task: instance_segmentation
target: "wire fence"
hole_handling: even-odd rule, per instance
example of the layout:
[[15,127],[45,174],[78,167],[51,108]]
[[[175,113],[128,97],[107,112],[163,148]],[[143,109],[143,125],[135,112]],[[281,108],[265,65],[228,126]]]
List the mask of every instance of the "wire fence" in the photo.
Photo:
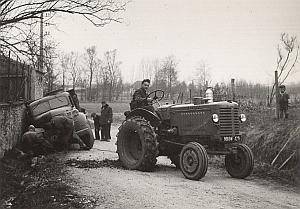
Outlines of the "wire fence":
[[6,54],[2,53],[0,55],[0,103],[12,103],[16,102],[29,100],[31,95],[31,74],[32,70],[30,66],[28,65],[17,56],[13,58],[10,51]]

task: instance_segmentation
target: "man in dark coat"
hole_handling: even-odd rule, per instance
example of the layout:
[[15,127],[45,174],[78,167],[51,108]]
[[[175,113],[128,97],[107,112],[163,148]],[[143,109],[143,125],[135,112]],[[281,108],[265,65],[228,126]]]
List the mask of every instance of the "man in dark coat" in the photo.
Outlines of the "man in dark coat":
[[100,117],[101,133],[101,140],[106,141],[110,141],[111,137],[110,133],[111,127],[111,125],[113,118],[112,108],[104,101],[102,101],[101,113]]
[[96,140],[100,140],[100,134],[99,136],[100,128],[100,116],[98,114],[94,113],[92,113],[91,116],[92,117],[94,121],[95,133]]
[[142,82],[141,87],[134,92],[132,100],[130,104],[131,111],[132,110],[138,108],[143,108],[151,111],[154,112],[154,110],[153,106],[149,104],[152,100],[151,98],[147,98],[147,89],[149,88],[150,84],[150,79],[144,79]]
[[280,93],[279,94],[279,117],[282,118],[286,118],[287,120],[288,116],[288,104],[289,96],[286,92],[285,93],[286,89],[285,85],[280,85],[279,88]]

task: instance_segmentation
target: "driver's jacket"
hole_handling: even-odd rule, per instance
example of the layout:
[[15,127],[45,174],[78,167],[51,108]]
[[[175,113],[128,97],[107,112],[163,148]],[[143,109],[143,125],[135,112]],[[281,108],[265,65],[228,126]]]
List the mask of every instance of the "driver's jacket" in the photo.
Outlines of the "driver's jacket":
[[138,89],[134,92],[132,100],[130,104],[131,109],[139,108],[142,107],[147,106],[149,105],[147,100],[146,97],[147,99],[147,94],[145,89],[141,88],[139,89]]

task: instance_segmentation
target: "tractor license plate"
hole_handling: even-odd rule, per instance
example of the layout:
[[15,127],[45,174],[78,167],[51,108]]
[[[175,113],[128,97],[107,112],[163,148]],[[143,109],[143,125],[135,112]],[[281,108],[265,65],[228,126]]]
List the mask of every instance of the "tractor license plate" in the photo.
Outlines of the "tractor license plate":
[[241,140],[241,136],[224,136],[223,139],[224,142],[236,142]]

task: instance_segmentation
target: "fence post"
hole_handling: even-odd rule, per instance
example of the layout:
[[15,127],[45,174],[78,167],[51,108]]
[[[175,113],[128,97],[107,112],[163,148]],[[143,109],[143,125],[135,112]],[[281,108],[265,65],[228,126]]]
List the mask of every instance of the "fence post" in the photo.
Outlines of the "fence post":
[[10,72],[11,68],[10,70],[11,66],[11,53],[9,50],[8,63],[8,72],[7,76],[8,80],[7,78],[8,82],[8,87],[7,98],[7,102],[10,101],[10,93],[11,85],[10,76]]
[[26,96],[27,88],[27,82],[25,78],[24,72],[25,68],[26,64],[25,66],[25,61],[23,61],[22,70],[22,78],[21,79],[24,86],[23,97],[24,101],[28,100],[27,99],[27,94]]
[[16,63],[17,61],[16,66],[16,70],[15,74],[16,72],[15,79],[16,79],[15,82],[15,91],[16,89],[15,97],[16,95],[15,101],[18,101],[20,96],[19,92],[21,88],[18,86],[19,82],[18,83],[19,77],[19,72],[20,62],[19,62],[20,60],[18,56],[17,55]]
[[32,100],[31,91],[31,77],[32,79],[31,74],[31,70],[29,64],[27,68],[28,78],[28,83],[27,84],[29,88],[28,89],[28,96],[29,100]]

